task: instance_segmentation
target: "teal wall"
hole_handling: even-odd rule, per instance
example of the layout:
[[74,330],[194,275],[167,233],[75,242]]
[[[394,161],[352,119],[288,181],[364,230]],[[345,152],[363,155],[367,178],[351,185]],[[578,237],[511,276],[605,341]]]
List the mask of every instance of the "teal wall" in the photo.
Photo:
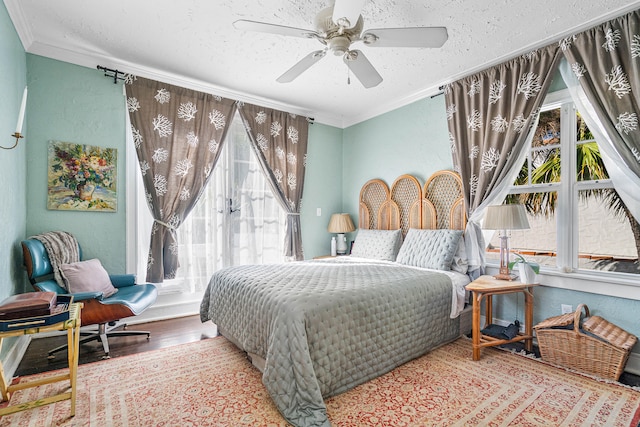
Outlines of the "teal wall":
[[371,178],[381,178],[390,186],[397,177],[403,174],[412,174],[422,182],[435,171],[453,168],[446,121],[444,95],[424,99],[344,129],[343,204],[345,209],[357,218],[359,192],[363,184]]
[[[307,168],[305,178],[301,213],[303,246],[305,258],[309,259],[317,256],[330,254],[330,235],[326,230],[332,213],[342,212],[342,170],[343,166],[342,155],[342,130],[334,127],[316,123],[309,126],[309,141],[307,159]],[[321,211],[321,216],[316,215],[319,207]]]
[[[24,238],[26,225],[27,207],[25,187],[28,175],[26,168],[26,148],[29,142],[27,127],[28,114],[21,132],[27,136],[21,140],[17,147],[11,150],[0,149],[0,238],[0,300],[16,293],[23,293],[27,288],[26,277],[22,268],[22,255],[19,242]],[[26,55],[3,3],[0,7],[0,77],[0,138],[0,146],[11,147],[15,141],[11,136],[15,131],[24,88],[27,83],[27,72]],[[2,347],[2,359],[11,346],[12,342]]]
[[[27,60],[30,108],[29,142],[27,153],[29,160],[27,190],[28,197],[27,234],[31,235],[52,230],[63,230],[73,233],[83,248],[83,258],[100,258],[107,271],[124,274],[126,257],[125,248],[125,196],[127,191],[125,169],[125,113],[122,87],[95,70],[29,54]],[[117,149],[117,177],[118,205],[117,212],[90,212],[47,210],[47,146],[51,140],[106,147]]]

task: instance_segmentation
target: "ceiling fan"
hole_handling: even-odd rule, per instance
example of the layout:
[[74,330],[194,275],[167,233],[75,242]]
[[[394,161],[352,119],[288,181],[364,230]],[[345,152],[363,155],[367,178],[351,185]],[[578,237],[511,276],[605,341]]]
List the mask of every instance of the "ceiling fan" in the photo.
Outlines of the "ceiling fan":
[[342,56],[345,63],[366,89],[374,87],[381,83],[383,79],[361,50],[351,49],[352,43],[361,42],[368,47],[401,47],[434,48],[441,47],[447,40],[448,36],[446,27],[419,27],[371,29],[363,32],[364,22],[360,12],[366,0],[335,0],[334,6],[321,10],[315,17],[315,31],[249,20],[237,20],[233,24],[236,29],[305,38],[314,38],[326,47],[310,53],[279,77],[276,80],[281,83],[289,83],[325,56],[328,50],[337,56]]

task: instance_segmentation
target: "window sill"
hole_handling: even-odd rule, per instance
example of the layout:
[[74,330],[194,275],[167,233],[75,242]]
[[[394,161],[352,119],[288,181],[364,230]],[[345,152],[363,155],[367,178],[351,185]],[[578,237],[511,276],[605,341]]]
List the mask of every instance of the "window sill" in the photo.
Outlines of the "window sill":
[[[555,270],[548,270],[542,269],[540,275],[540,283],[545,286],[584,292],[629,299],[640,300],[640,286],[637,276],[629,277],[623,274],[595,272],[591,273],[583,271],[566,273]],[[498,271],[498,266],[494,264],[486,266],[487,274],[496,274]]]

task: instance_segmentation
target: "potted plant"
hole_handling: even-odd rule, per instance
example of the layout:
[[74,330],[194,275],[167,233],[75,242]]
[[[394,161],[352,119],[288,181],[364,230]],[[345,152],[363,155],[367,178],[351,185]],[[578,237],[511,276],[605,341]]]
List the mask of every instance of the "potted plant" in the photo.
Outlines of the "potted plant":
[[536,278],[539,273],[539,265],[538,263],[527,261],[522,255],[515,253],[513,254],[518,258],[514,261],[509,263],[509,269],[513,269],[517,265],[519,270],[520,276],[520,281],[525,284],[532,284],[537,283]]

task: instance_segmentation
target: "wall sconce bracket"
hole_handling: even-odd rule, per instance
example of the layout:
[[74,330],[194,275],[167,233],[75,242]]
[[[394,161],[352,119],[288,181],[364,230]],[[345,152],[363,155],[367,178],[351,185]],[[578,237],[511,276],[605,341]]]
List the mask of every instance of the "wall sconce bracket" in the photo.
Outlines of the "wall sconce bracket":
[[23,137],[20,133],[16,132],[10,136],[16,138],[16,140],[13,146],[10,147],[0,146],[0,148],[7,150],[12,149],[16,147],[19,141],[19,139],[23,138]]

